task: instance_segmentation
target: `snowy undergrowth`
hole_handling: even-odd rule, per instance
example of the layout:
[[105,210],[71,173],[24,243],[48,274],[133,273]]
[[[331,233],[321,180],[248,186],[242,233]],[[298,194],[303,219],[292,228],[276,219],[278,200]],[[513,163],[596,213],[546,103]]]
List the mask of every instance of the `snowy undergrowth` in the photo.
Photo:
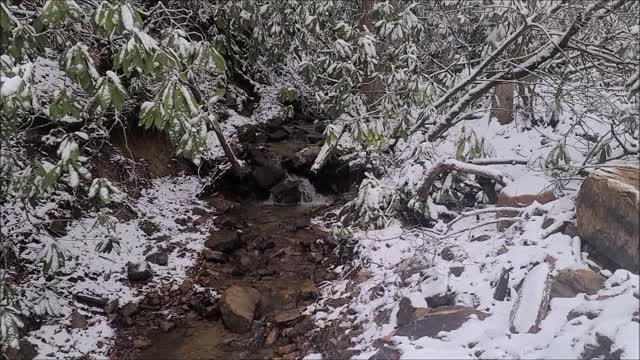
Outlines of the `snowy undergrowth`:
[[[49,281],[42,274],[30,274],[23,285],[26,291],[25,303],[36,304],[35,311],[52,315],[43,326],[29,334],[29,341],[36,346],[39,358],[79,357],[86,355],[96,358],[106,357],[113,342],[114,330],[100,310],[88,307],[76,301],[74,296],[80,294],[109,300],[118,299],[120,305],[139,301],[149,289],[169,284],[180,284],[188,268],[192,266],[208,232],[206,226],[197,227],[194,231],[185,231],[184,225],[178,223],[181,217],[190,217],[192,208],[202,204],[195,197],[202,187],[201,179],[191,176],[154,179],[151,186],[143,191],[140,198],[130,203],[137,216],[135,220],[115,224],[115,235],[120,239],[120,251],[105,254],[95,251],[96,244],[105,237],[102,228],[96,225],[96,214],[91,214],[71,224],[67,229],[67,234],[56,241],[65,255],[66,260],[56,280],[55,290],[48,290]],[[161,246],[175,245],[175,249],[169,254],[167,266],[151,264],[153,275],[151,281],[143,286],[134,286],[127,280],[126,263],[143,261],[146,255]],[[73,329],[70,325],[70,315],[74,308],[88,319],[88,329]],[[34,259],[42,246],[49,246],[45,243],[33,246],[21,254],[28,259]],[[157,232],[147,236],[141,229],[142,221],[157,224]],[[56,207],[53,202],[36,210],[40,212]],[[162,241],[153,240],[159,238],[166,239]],[[16,217],[12,221],[22,221]],[[129,201],[121,197],[120,201]]]
[[[391,163],[385,175],[379,181],[391,196],[397,188],[415,194],[429,168],[439,161],[456,158],[456,139],[465,132],[473,131],[478,138],[484,138],[491,158],[526,160],[527,165],[491,165],[486,167],[505,173],[511,180],[532,188],[553,187],[558,199],[542,206],[544,214],[533,216],[503,232],[497,231],[495,224],[474,228],[478,224],[495,218],[495,213],[469,217],[457,222],[446,232],[455,236],[440,236],[421,228],[405,228],[390,216],[382,229],[354,232],[358,254],[350,268],[357,272],[356,281],[345,279],[325,285],[320,303],[308,310],[321,328],[333,321],[342,321],[346,313],[356,314],[353,320],[355,350],[361,351],[357,358],[367,359],[377,351],[376,340],[383,338],[392,341],[405,359],[479,358],[483,359],[542,358],[581,358],[583,353],[598,345],[603,337],[613,340],[609,350],[629,359],[639,358],[638,341],[640,337],[638,275],[622,270],[611,273],[603,269],[602,274],[608,278],[603,289],[591,296],[580,294],[573,298],[552,298],[549,312],[536,334],[518,334],[511,331],[512,309],[516,301],[516,288],[535,265],[549,262],[552,276],[562,269],[585,269],[594,265],[587,253],[581,252],[580,238],[541,229],[543,221],[548,217],[559,223],[575,219],[575,197],[580,183],[562,173],[541,167],[561,143],[569,154],[571,165],[581,165],[590,149],[584,136],[605,137],[609,128],[605,122],[591,121],[588,131],[579,127],[573,118],[563,115],[556,129],[549,127],[526,130],[517,121],[505,126],[489,120],[488,114],[484,119],[457,125],[450,130],[452,134],[441,142],[431,143],[420,135],[414,136]],[[473,317],[457,330],[417,339],[393,335],[400,298],[409,298],[414,306],[427,308],[426,297],[455,293],[454,304],[476,309],[490,315],[482,320]],[[362,186],[360,196],[366,196],[368,208],[381,212],[385,210],[384,190],[379,186],[364,194]],[[511,269],[509,284],[511,296],[502,301],[493,300],[494,291],[503,269]],[[429,212],[435,220],[440,213],[453,213],[429,200]],[[351,298],[347,305],[331,308],[332,299]],[[594,316],[566,317],[570,311],[600,315]],[[440,219],[433,230],[444,232],[447,226]],[[334,271],[342,274],[352,274],[342,265]],[[453,254],[448,261],[442,258],[444,249]],[[611,151],[614,155],[622,150],[613,143]],[[462,266],[463,272],[457,277],[450,268],[460,271]],[[536,301],[528,297],[522,301]]]

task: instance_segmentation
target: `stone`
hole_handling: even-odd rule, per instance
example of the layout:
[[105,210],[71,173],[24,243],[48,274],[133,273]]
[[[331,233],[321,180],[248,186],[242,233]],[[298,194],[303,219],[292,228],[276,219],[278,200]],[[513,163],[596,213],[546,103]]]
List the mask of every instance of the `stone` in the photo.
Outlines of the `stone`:
[[298,348],[297,344],[293,343],[290,344],[278,347],[276,350],[277,353],[281,355],[283,355],[291,353],[297,350]]
[[[552,185],[544,178],[532,175],[524,176],[510,183],[499,192],[496,204],[497,207],[526,207],[536,201],[541,204],[544,204],[556,200]],[[518,215],[518,212],[501,210],[496,213],[496,217],[513,217]],[[510,221],[500,221],[497,226],[499,231],[503,231],[514,223]]]
[[511,312],[510,318],[511,330],[514,333],[537,333],[540,329],[540,325],[546,316],[549,310],[550,292],[550,268],[548,264],[543,262],[533,267],[527,274],[519,291]]
[[290,133],[281,128],[276,130],[271,133],[269,133],[269,139],[270,141],[279,142],[289,137]]
[[454,305],[455,301],[456,293],[454,292],[446,292],[446,293],[434,295],[426,298],[425,299],[429,308],[435,308],[445,306],[449,306]]
[[166,266],[168,263],[168,253],[166,252],[155,252],[146,256],[145,260],[151,263],[158,264],[156,265]]
[[160,227],[156,224],[148,220],[141,220],[139,224],[139,228],[148,236],[150,236],[160,231]]
[[252,322],[254,318],[257,306],[260,302],[260,293],[255,289],[251,287],[237,286],[232,286],[226,289],[222,297],[221,310],[223,322],[227,328],[236,333],[243,333],[248,332],[251,328]]
[[451,249],[450,247],[446,247],[442,250],[441,254],[441,258],[446,261],[449,261],[454,260],[455,256],[455,255]]
[[310,169],[320,151],[320,146],[313,146],[311,147],[305,148],[295,153],[288,161],[291,167],[292,168],[297,171],[306,171]]
[[504,301],[509,294],[509,287],[510,269],[503,268],[494,293],[493,298],[498,301]]
[[209,249],[204,249],[203,252],[205,260],[208,261],[218,263],[226,263],[229,259],[228,255],[222,252]]
[[486,241],[492,238],[490,237],[492,236],[485,234],[474,237],[475,238],[470,239],[470,242],[481,242]]
[[253,171],[251,175],[255,182],[258,187],[264,190],[268,190],[275,185],[281,180],[285,177],[285,171],[281,167],[273,165],[269,165],[265,166],[257,166]]
[[489,314],[471,308],[460,306],[444,306],[436,309],[429,309],[422,315],[410,324],[398,327],[390,336],[406,336],[413,340],[425,337],[436,337],[440,331],[451,331],[460,328],[470,317],[474,316],[483,321]]
[[231,230],[221,229],[223,230],[212,231],[210,235],[209,239],[206,240],[204,246],[212,250],[221,252],[229,254],[241,248],[244,244],[240,235],[237,231]]
[[295,351],[290,353],[282,355],[281,359],[284,360],[293,360],[301,358],[300,353],[299,351]]
[[142,282],[148,280],[152,277],[152,273],[150,265],[146,261],[142,261],[137,263],[130,263],[132,262],[127,263],[127,271],[128,279],[133,282]]
[[133,315],[138,312],[139,308],[138,309],[138,304],[134,302],[129,302],[120,309],[120,314],[125,317],[129,317]]
[[396,315],[396,322],[398,326],[405,326],[411,323],[416,320],[415,313],[416,308],[412,304],[410,298],[404,297],[400,299],[398,311]]
[[594,295],[601,289],[604,287],[605,278],[591,269],[564,269],[559,271],[552,281],[551,290],[551,298],[561,297],[562,298],[571,298],[581,293],[584,293],[588,295]]
[[237,207],[238,204],[234,202],[225,199],[220,196],[217,196],[207,200],[218,212],[223,212],[221,213],[227,212]]
[[75,329],[86,329],[88,324],[88,323],[84,316],[77,311],[77,309],[73,309],[71,315],[71,327]]
[[266,338],[265,341],[265,345],[270,346],[271,346],[275,343],[279,336],[279,333],[277,329],[273,328],[269,333]]
[[108,301],[106,305],[102,309],[106,312],[104,313],[110,314],[114,313],[118,308],[119,304],[119,300],[117,299],[113,299],[109,301]]
[[93,307],[103,308],[107,304],[109,300],[107,298],[103,298],[98,296],[80,293],[75,295],[75,299],[79,302],[86,305]]
[[136,349],[143,349],[148,347],[152,344],[151,343],[147,338],[138,338],[133,341],[133,347]]
[[300,318],[301,314],[299,310],[295,308],[294,309],[284,310],[278,311],[274,313],[273,321],[277,324],[283,324],[293,322]]
[[576,224],[579,235],[583,241],[593,247],[601,257],[605,258],[611,264],[605,264],[617,268],[621,268],[636,273],[640,272],[640,216],[640,170],[636,167],[620,167],[602,168],[595,171],[586,178],[581,186],[576,199]]
[[300,202],[302,197],[302,194],[299,187],[302,182],[298,180],[294,180],[288,179],[271,188],[270,191],[273,196],[274,202],[278,204],[296,204]]
[[160,321],[160,325],[159,325],[162,332],[168,332],[174,328],[175,326],[176,325],[172,322],[166,321]]
[[464,266],[454,266],[449,268],[450,272],[456,277],[460,277],[463,272],[464,272],[465,268]]

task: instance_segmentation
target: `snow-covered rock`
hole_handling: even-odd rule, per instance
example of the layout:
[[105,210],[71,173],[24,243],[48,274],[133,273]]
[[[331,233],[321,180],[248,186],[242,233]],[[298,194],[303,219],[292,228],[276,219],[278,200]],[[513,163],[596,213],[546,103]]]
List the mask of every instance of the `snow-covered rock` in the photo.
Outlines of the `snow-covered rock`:
[[539,331],[540,324],[547,314],[550,295],[550,281],[549,277],[550,269],[549,265],[545,263],[541,263],[532,268],[526,276],[511,313],[511,331],[518,333],[527,333]]

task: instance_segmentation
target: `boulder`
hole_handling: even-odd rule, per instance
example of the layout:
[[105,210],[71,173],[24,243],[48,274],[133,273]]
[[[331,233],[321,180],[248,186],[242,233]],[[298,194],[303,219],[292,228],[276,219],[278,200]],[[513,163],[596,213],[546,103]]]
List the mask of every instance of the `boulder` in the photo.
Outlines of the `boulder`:
[[146,261],[142,261],[137,263],[130,263],[132,262],[127,263],[127,271],[128,279],[133,282],[140,282],[148,280],[152,277],[152,273],[150,265]]
[[313,146],[311,147],[305,148],[295,153],[292,157],[288,159],[288,163],[290,167],[296,171],[308,171],[313,164],[320,151],[320,146]]
[[84,316],[77,311],[77,309],[73,309],[71,315],[71,327],[75,329],[86,329],[88,325],[88,322]]
[[[544,178],[536,176],[524,176],[510,183],[499,192],[496,204],[497,207],[525,207],[532,204],[534,201],[543,204],[556,200],[556,196],[554,194],[552,185]],[[518,215],[518,212],[510,211],[498,211],[496,217],[513,217]],[[501,231],[511,226],[514,223],[510,221],[502,221],[498,223],[498,230]]]
[[273,165],[269,165],[265,166],[257,166],[252,173],[252,177],[259,188],[264,190],[268,190],[276,184],[285,177],[285,171],[281,167]]
[[563,269],[558,272],[557,276],[553,279],[551,287],[551,298],[559,297],[566,298],[564,297],[571,298],[581,293],[584,293],[590,295],[596,294],[599,289],[603,288],[605,279],[603,276],[590,269]]
[[451,331],[460,328],[470,317],[474,316],[481,320],[489,316],[489,314],[471,308],[460,306],[445,306],[435,309],[429,309],[422,314],[414,321],[409,324],[399,327],[389,335],[406,336],[413,340],[426,336],[431,337],[436,337],[440,331]]
[[596,250],[598,254],[610,263],[606,265],[624,269],[636,273],[640,272],[639,238],[640,234],[640,169],[633,167],[621,167],[598,169],[587,177],[580,188],[576,201],[577,228],[579,236]]
[[548,313],[550,297],[550,268],[548,264],[543,262],[537,265],[530,270],[525,277],[522,285],[518,292],[518,295],[512,309],[510,319],[511,327],[511,331],[515,333],[535,333],[539,331],[539,326]]
[[244,333],[250,330],[255,315],[256,309],[260,301],[260,293],[255,289],[251,287],[237,286],[233,286],[225,290],[222,299],[221,310],[223,322],[227,328],[236,333]]
[[302,194],[299,187],[302,182],[298,180],[294,180],[288,179],[269,189],[273,195],[274,202],[278,204],[296,204],[300,202],[302,197]]
[[210,235],[209,239],[206,240],[204,246],[214,251],[222,252],[228,254],[233,252],[239,249],[243,246],[243,242],[238,232],[233,230],[228,230],[225,229],[221,230],[212,231]]

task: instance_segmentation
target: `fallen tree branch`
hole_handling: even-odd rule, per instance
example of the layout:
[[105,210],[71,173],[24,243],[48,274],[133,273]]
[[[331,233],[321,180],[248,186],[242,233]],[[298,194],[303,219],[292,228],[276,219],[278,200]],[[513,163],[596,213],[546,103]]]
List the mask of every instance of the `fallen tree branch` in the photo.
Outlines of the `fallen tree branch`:
[[520,165],[527,165],[529,160],[522,158],[510,158],[512,159],[506,158],[501,159],[499,158],[479,158],[477,159],[473,159],[468,162],[472,164],[479,165],[499,165],[503,164]]
[[424,181],[418,190],[417,195],[425,199],[428,197],[432,186],[438,176],[446,172],[452,171],[456,171],[485,177],[495,181],[502,186],[506,186],[510,181],[508,177],[497,170],[479,165],[463,162],[453,159],[449,159],[436,164],[426,175]]

